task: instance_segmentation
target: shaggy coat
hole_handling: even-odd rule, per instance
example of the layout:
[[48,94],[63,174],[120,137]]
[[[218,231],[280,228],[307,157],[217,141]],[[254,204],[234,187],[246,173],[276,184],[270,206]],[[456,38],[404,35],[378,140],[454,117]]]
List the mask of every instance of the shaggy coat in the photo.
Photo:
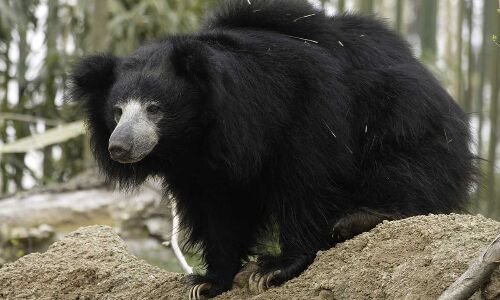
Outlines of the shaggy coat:
[[[213,296],[231,288],[232,279],[269,229],[278,231],[281,252],[278,257],[263,256],[260,261],[263,273],[281,270],[271,279],[271,285],[279,284],[301,273],[314,259],[316,252],[371,228],[383,220],[433,213],[446,213],[461,210],[464,206],[474,173],[473,155],[469,149],[470,137],[467,117],[436,79],[414,56],[404,40],[377,19],[355,15],[328,16],[302,0],[233,0],[221,7],[198,33],[171,37],[145,45],[128,57],[119,58],[109,55],[90,56],[82,60],[73,71],[72,97],[79,100],[85,110],[94,153],[101,169],[110,180],[120,182],[123,186],[138,185],[152,174],[165,179],[165,188],[174,195],[184,227],[189,231],[189,244],[199,246],[207,268],[206,276],[196,278],[195,283],[208,282],[212,287],[203,293]],[[159,100],[163,116],[158,125],[161,138],[152,153],[137,163],[121,164],[112,160],[108,152],[108,140],[116,125],[111,113],[112,103],[128,97]]]

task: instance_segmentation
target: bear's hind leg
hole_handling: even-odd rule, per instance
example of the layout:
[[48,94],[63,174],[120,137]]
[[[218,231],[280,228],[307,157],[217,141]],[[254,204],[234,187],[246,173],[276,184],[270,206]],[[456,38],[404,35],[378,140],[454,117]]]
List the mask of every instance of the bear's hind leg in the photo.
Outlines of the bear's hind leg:
[[282,237],[280,244],[283,252],[278,256],[261,256],[258,261],[259,267],[257,271],[251,273],[248,279],[248,284],[251,291],[260,293],[270,288],[270,287],[279,285],[299,275],[314,261],[317,251],[328,248],[336,243],[342,242],[359,234],[370,230],[380,223],[385,220],[393,220],[402,218],[402,215],[395,213],[391,214],[387,213],[383,213],[370,209],[364,208],[360,210],[346,215],[340,218],[335,224],[329,236],[325,233],[320,233],[316,236],[324,236],[323,241],[314,247],[300,247],[305,244],[298,239],[291,239],[289,230],[286,225],[280,230]]
[[346,215],[342,217],[337,221],[333,227],[331,235],[333,239],[333,243],[336,244],[347,240],[352,238],[357,235],[370,230],[380,223],[385,220],[394,220],[402,218],[403,216],[395,213],[393,214],[381,213],[374,210],[363,208],[362,210],[351,213]]

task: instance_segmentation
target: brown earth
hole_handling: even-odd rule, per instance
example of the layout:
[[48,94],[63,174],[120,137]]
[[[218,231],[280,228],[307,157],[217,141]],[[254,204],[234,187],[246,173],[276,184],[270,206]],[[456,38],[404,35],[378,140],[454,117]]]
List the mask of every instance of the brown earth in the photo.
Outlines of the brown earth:
[[[246,289],[236,289],[222,295],[218,299],[435,299],[465,270],[472,259],[500,233],[500,223],[480,216],[458,215],[429,215],[382,223],[374,229],[327,251],[319,253],[313,265],[299,277],[259,295],[250,295]],[[55,243],[43,254],[30,254],[0,268],[0,299],[187,299],[187,288],[181,281],[183,275],[167,272],[146,263],[129,254],[124,243],[109,226],[90,226],[75,231],[62,240]],[[500,271],[496,270],[488,286],[483,287],[482,296],[478,291],[473,298],[499,299],[500,295]]]

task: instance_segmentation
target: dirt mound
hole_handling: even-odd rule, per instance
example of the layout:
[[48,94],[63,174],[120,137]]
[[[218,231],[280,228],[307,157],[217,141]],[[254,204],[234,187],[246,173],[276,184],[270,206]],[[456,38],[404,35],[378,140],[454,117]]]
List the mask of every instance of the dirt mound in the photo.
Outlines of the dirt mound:
[[[221,299],[434,299],[466,269],[469,263],[500,231],[500,223],[480,216],[454,215],[431,215],[390,222],[384,222],[371,231],[319,254],[313,265],[299,277],[259,295],[249,295],[245,289],[236,289],[222,295]],[[148,264],[129,254],[124,243],[109,226],[92,226],[79,229],[51,246],[46,253],[28,255],[0,269],[0,299],[187,299],[187,289],[181,282],[182,275],[164,271]],[[490,282],[483,290],[483,296],[490,300],[500,296],[500,273],[497,269]]]

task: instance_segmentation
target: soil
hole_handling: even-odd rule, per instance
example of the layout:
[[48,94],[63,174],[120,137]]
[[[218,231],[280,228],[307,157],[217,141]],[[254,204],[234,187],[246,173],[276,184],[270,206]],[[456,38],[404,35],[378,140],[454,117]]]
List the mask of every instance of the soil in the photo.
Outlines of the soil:
[[[398,221],[384,222],[369,232],[360,235],[327,251],[318,253],[316,260],[303,274],[279,287],[273,288],[259,295],[252,295],[246,288],[236,288],[218,297],[218,299],[435,299],[459,276],[466,270],[471,260],[480,254],[482,249],[500,233],[500,223],[480,216],[460,215],[451,214],[414,217]],[[187,288],[182,282],[183,275],[165,271],[151,265],[129,254],[125,244],[111,228],[106,226],[92,226],[79,229],[52,245],[47,252],[30,254],[0,268],[0,299],[187,299]],[[498,299],[500,295],[500,271],[496,270],[490,282],[472,298]]]

